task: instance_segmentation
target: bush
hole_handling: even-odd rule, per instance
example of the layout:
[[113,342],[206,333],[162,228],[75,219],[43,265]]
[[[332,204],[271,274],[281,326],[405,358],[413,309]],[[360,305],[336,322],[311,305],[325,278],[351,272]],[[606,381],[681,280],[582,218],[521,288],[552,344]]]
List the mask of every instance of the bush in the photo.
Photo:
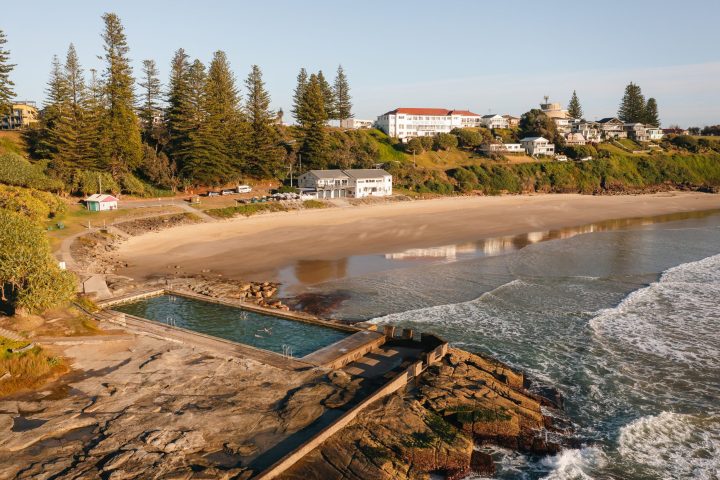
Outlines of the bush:
[[299,192],[298,188],[290,186],[285,185],[281,185],[278,189],[275,190],[276,193],[299,193]]
[[311,199],[303,201],[303,207],[307,209],[319,209],[328,208],[330,205],[327,203],[322,201]]
[[464,128],[460,129],[454,129],[451,133],[457,137],[460,146],[466,148],[473,149],[480,146],[484,142],[485,138],[477,129],[469,128]]
[[470,192],[476,189],[478,185],[478,178],[473,172],[461,167],[456,169],[449,172],[449,175],[456,180],[459,191],[466,193]]
[[419,154],[425,151],[422,140],[418,137],[413,137],[406,143],[405,149],[408,153],[412,153]]
[[24,215],[33,221],[39,223],[62,214],[66,211],[66,204],[58,197],[50,193],[46,192],[18,187],[6,186],[0,185],[0,208]]
[[32,163],[20,156],[14,153],[7,153],[0,156],[0,182],[9,185],[31,188],[49,191],[61,191],[64,186],[61,181],[51,178],[45,174],[46,165],[44,162]]
[[433,148],[437,150],[448,150],[457,147],[458,143],[458,138],[454,135],[446,133],[440,133],[434,137]]
[[83,170],[74,170],[71,175],[70,188],[73,193],[84,195],[88,195],[96,193],[108,193],[117,194],[122,190],[113,177],[107,172]]
[[287,211],[288,209],[285,205],[275,202],[271,202],[267,203],[254,203],[216,209],[207,210],[206,213],[217,218],[231,218],[237,216],[237,215],[250,216],[263,212],[272,212]]
[[564,153],[570,158],[576,160],[584,158],[590,156],[594,158],[598,158],[598,151],[591,145],[572,145],[564,148]]
[[74,294],[75,288],[74,277],[69,272],[60,270],[57,261],[51,254],[48,240],[41,226],[21,214],[0,209],[0,223],[3,227],[0,231],[0,286],[2,286],[2,297],[0,303],[5,311],[12,313],[21,308],[31,312],[41,312],[70,300]]

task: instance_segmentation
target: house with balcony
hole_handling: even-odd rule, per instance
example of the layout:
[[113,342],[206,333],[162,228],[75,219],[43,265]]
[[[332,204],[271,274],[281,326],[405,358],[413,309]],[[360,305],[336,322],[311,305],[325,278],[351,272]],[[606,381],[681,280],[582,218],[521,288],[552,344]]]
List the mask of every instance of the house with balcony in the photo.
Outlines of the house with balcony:
[[509,128],[513,128],[518,127],[521,118],[507,114],[502,116],[507,120]]
[[15,130],[28,127],[29,125],[38,121],[38,110],[35,101],[17,101],[12,104],[11,113],[0,116],[0,130]]
[[603,140],[606,140],[622,138],[627,138],[627,133],[624,122],[615,117],[608,117],[602,119],[597,122],[600,126]]
[[504,129],[509,128],[509,124],[508,120],[504,117],[500,115],[496,114],[489,114],[482,116],[480,121],[482,125],[489,129],[493,129],[500,128]]
[[586,143],[597,143],[601,142],[602,138],[602,125],[598,122],[594,122],[581,120],[572,124],[572,132],[581,134],[585,139]]
[[644,124],[640,123],[626,123],[624,126],[625,131],[627,132],[627,136],[631,139],[637,142],[641,142],[643,143],[651,141],[647,132],[647,128]]
[[520,143],[527,153],[528,155],[536,157],[537,156],[553,156],[555,153],[555,146],[543,137],[526,137],[520,140]]
[[341,170],[311,170],[298,177],[298,187],[302,190],[309,190],[317,193],[317,198],[326,199],[350,197],[350,181],[348,176]]
[[564,135],[565,140],[567,145],[571,146],[584,145],[587,143],[585,137],[580,133],[568,133]]
[[404,142],[414,137],[434,136],[440,133],[448,133],[455,128],[481,127],[481,115],[465,110],[452,110],[437,108],[398,108],[379,116],[374,124],[389,136],[397,138]]
[[664,132],[663,129],[659,128],[659,127],[647,126],[647,134],[649,138],[650,141],[657,141],[661,140],[664,136]]
[[311,170],[298,177],[298,186],[304,195],[309,195],[316,198],[323,199],[346,198],[350,197],[357,198],[388,196],[392,195],[392,175],[382,169],[349,169],[347,170]]

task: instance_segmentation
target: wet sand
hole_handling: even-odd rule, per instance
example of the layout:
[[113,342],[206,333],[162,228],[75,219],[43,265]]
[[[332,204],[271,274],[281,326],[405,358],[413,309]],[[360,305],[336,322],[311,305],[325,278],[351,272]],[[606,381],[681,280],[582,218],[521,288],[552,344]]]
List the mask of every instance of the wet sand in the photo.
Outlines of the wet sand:
[[276,278],[283,268],[297,263],[339,259],[352,256],[396,252],[412,248],[424,248],[493,237],[564,228],[615,219],[707,210],[720,208],[720,195],[698,193],[672,192],[659,194],[630,196],[587,196],[572,194],[488,197],[466,197],[404,202],[393,202],[376,205],[301,211],[271,214],[212,223],[189,225],[131,238],[120,247],[119,256],[130,265],[116,273],[143,279],[175,273],[193,274],[209,271],[233,278],[266,280]]

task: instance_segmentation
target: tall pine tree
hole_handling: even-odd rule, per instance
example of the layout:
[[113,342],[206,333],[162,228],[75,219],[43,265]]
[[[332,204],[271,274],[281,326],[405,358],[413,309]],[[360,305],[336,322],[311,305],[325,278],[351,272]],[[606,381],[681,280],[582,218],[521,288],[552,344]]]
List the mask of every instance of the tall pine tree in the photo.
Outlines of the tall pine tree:
[[342,121],[353,117],[349,83],[347,78],[341,65],[338,67],[333,87],[334,93],[334,97],[336,104],[336,115],[338,120]]
[[575,90],[574,90],[570,101],[568,105],[568,115],[572,118],[577,119],[581,119],[583,114],[579,99],[577,95]]
[[631,123],[641,123],[645,121],[646,114],[645,113],[646,106],[645,101],[639,86],[631,82],[631,83],[627,85],[618,112],[618,118],[624,122]]
[[644,123],[651,126],[658,127],[660,126],[660,122],[657,103],[655,98],[650,97],[647,101],[645,108],[645,116]]
[[308,76],[305,68],[302,67],[297,77],[297,83],[293,97],[293,103],[291,111],[292,114],[298,124],[303,125],[306,121],[306,113],[303,108],[303,96],[308,83]]
[[69,102],[69,97],[67,83],[64,74],[62,65],[57,55],[53,55],[50,75],[46,89],[46,96],[41,115],[39,130],[39,139],[35,148],[34,155],[39,158],[50,159],[52,169],[61,174],[65,166],[54,160],[59,151],[61,141],[58,136],[59,125]]
[[165,113],[166,128],[168,132],[168,144],[167,148],[168,154],[178,165],[181,170],[184,166],[184,160],[189,148],[190,134],[193,127],[193,122],[190,98],[190,85],[189,76],[190,68],[189,57],[182,48],[176,51],[172,60],[170,77],[167,96],[167,107]]
[[162,142],[163,133],[162,122],[158,121],[161,114],[161,84],[158,70],[155,60],[147,59],[143,61],[143,76],[142,80],[139,84],[141,88],[141,104],[138,112],[138,116],[142,125],[142,137],[144,141],[154,147],[157,153]]
[[5,45],[7,42],[4,32],[0,28],[0,115],[2,115],[10,112],[12,108],[12,101],[15,95],[15,93],[13,89],[14,85],[10,78],[10,74],[16,65],[10,63],[10,51],[5,49]]
[[326,117],[326,121],[338,119],[335,96],[334,91],[324,76],[322,70],[319,70],[317,74],[317,80],[322,90],[324,105],[324,110]]
[[118,16],[112,12],[102,16],[105,26],[103,36],[106,66],[104,74],[103,91],[108,106],[102,120],[101,131],[102,135],[101,152],[103,162],[112,175],[118,179],[130,173],[139,166],[142,160],[142,144],[138,120],[134,108],[134,81],[128,55],[129,49],[123,27]]
[[304,92],[302,102],[302,108],[306,115],[306,122],[301,127],[303,135],[303,141],[300,152],[302,156],[303,165],[309,168],[322,169],[327,167],[328,161],[328,142],[326,129],[327,115],[325,111],[325,104],[326,100],[321,83],[316,74],[312,74],[309,79],[308,84]]
[[270,96],[265,87],[260,68],[254,64],[251,71],[246,80],[247,95],[246,108],[249,127],[249,140],[248,165],[252,174],[266,178],[276,177],[280,173],[281,163],[284,157],[284,150],[278,146],[279,135],[275,123],[276,115],[270,108]]

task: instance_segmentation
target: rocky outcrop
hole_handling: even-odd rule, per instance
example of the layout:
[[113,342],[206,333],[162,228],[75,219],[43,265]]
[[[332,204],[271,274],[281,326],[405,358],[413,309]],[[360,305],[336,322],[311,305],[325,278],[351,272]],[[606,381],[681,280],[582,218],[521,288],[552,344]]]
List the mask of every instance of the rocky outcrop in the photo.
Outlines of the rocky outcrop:
[[395,394],[369,408],[355,422],[332,437],[280,477],[286,480],[368,479],[427,479],[431,473],[444,475],[447,479],[460,479],[473,471],[485,475],[493,475],[495,467],[491,457],[473,448],[476,443],[490,443],[530,452],[541,453],[556,452],[561,445],[546,440],[543,432],[553,432],[553,438],[559,438],[550,418],[543,413],[544,409],[554,410],[549,402],[526,390],[523,375],[496,361],[451,348],[449,353],[441,363],[430,367],[420,378],[416,388],[403,395]]
[[173,289],[180,290],[186,290],[213,298],[237,300],[256,304],[263,307],[274,308],[287,311],[291,309],[280,300],[274,299],[278,291],[279,284],[272,282],[236,281],[219,278],[213,278],[203,276],[182,278],[174,278],[170,281]]

